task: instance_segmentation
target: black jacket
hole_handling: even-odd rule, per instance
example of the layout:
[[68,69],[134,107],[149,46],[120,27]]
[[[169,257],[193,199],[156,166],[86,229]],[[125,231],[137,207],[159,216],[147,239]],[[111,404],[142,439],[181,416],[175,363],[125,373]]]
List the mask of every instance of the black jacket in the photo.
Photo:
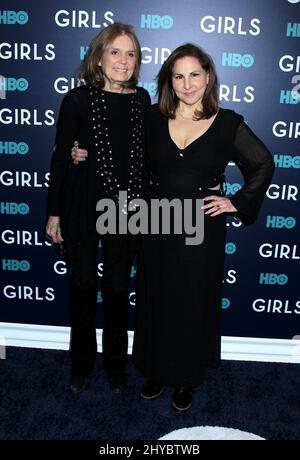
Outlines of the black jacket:
[[[67,235],[78,240],[82,239],[90,231],[95,231],[96,211],[96,201],[102,197],[96,196],[96,155],[92,132],[92,111],[90,106],[87,86],[81,86],[68,92],[64,98],[61,106],[57,126],[57,130],[51,165],[51,175],[48,196],[48,215],[60,217],[62,233],[63,237]],[[79,141],[79,146],[88,150],[88,159],[76,165],[72,162],[71,151],[75,140]],[[150,96],[143,88],[137,87],[137,93],[144,114],[150,106]]]

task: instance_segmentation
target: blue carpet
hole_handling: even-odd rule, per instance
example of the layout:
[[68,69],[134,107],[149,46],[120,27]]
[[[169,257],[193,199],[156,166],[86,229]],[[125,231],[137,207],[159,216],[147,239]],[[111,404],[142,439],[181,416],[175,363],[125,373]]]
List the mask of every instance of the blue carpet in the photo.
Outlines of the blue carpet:
[[171,406],[172,388],[167,388],[159,399],[154,401],[140,401],[139,391],[144,379],[128,359],[126,382],[122,394],[116,395],[110,393],[101,364],[100,355],[86,391],[75,397],[67,388],[69,377],[69,352],[53,350],[44,350],[8,347],[6,360],[0,360],[1,373],[0,378],[0,440],[155,440],[174,430],[186,427],[207,425],[232,428],[253,433],[268,440],[300,440],[300,364],[294,364],[224,361],[218,370],[208,369],[205,383],[195,392],[193,406],[187,412],[179,413]]

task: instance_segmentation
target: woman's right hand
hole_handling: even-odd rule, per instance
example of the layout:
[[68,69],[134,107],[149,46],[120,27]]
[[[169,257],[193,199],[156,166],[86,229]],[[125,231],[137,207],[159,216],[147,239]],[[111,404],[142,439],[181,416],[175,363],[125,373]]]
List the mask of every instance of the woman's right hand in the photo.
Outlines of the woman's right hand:
[[46,233],[53,243],[60,244],[62,244],[63,240],[61,233],[60,224],[60,217],[58,216],[49,216],[48,221],[46,227]]
[[78,164],[81,162],[85,161],[88,156],[88,151],[84,149],[79,148],[79,142],[77,141],[75,141],[73,146],[71,152],[72,159],[74,164]]

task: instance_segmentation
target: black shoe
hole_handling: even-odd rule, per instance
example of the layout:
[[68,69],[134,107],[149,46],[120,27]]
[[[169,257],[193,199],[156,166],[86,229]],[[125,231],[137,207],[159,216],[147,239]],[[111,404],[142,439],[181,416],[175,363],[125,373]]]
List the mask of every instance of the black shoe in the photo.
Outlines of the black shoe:
[[183,411],[189,409],[189,408],[192,404],[192,389],[187,387],[179,387],[181,388],[176,388],[173,394],[173,406],[180,411]]
[[70,386],[70,390],[71,390],[73,394],[78,394],[82,392],[85,389],[87,381],[87,376],[84,375],[84,376],[79,375],[71,374]]
[[141,391],[140,396],[145,399],[154,399],[158,397],[163,391],[163,385],[162,385],[158,382],[154,380],[149,380],[144,383],[144,384]]

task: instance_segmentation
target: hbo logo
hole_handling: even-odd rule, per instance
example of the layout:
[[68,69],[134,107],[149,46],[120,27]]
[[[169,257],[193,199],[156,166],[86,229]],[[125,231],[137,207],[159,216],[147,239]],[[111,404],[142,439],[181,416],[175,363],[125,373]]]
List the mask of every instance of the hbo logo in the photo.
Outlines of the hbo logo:
[[3,214],[14,214],[12,215],[18,214],[25,215],[29,213],[29,208],[28,204],[24,203],[20,203],[20,204],[12,202],[1,202],[0,205],[0,213]]
[[275,154],[273,157],[275,164],[277,167],[286,168],[292,168],[299,169],[300,167],[300,156],[283,155],[281,155]]
[[28,153],[29,149],[29,147],[27,143],[23,142],[18,143],[10,141],[0,141],[0,154],[17,154],[24,155]]
[[173,20],[171,16],[148,15],[142,14],[141,17],[141,28],[157,29],[161,28],[166,29],[170,29],[173,25]]
[[293,217],[274,216],[268,215],[266,221],[266,227],[269,228],[281,228],[292,229],[296,224],[296,219]]
[[231,184],[226,182],[227,183],[224,183],[225,188],[226,192],[226,195],[232,195],[236,193],[236,192],[242,188],[241,185],[242,184],[236,183]]
[[17,79],[10,77],[4,78],[6,77],[2,77],[1,79],[0,77],[0,90],[3,91],[14,91],[18,90],[19,91],[23,91],[27,90],[28,86],[28,82],[25,78],[21,78]]
[[236,252],[236,247],[235,243],[229,242],[227,244],[226,242],[225,250],[226,254],[232,254]]
[[20,11],[16,12],[16,11],[7,10],[5,11],[0,11],[0,24],[15,24],[17,23],[21,25],[26,24],[28,21],[28,14],[24,11]]
[[222,65],[224,66],[235,67],[239,67],[244,66],[242,67],[248,68],[252,66],[254,62],[254,57],[250,54],[240,55],[242,54],[236,53],[223,53],[222,56]]
[[21,261],[13,259],[2,259],[2,268],[3,270],[16,271],[27,271],[30,269],[30,265],[29,261],[25,260],[21,260]]
[[229,299],[227,298],[222,298],[222,303],[221,307],[222,309],[226,309],[229,308],[231,303]]
[[102,292],[100,291],[98,291],[97,294],[97,303],[99,303],[103,302]]
[[273,284],[285,285],[288,281],[288,276],[285,274],[278,274],[278,275],[274,273],[260,273],[259,285],[260,284],[264,284],[275,285]]

